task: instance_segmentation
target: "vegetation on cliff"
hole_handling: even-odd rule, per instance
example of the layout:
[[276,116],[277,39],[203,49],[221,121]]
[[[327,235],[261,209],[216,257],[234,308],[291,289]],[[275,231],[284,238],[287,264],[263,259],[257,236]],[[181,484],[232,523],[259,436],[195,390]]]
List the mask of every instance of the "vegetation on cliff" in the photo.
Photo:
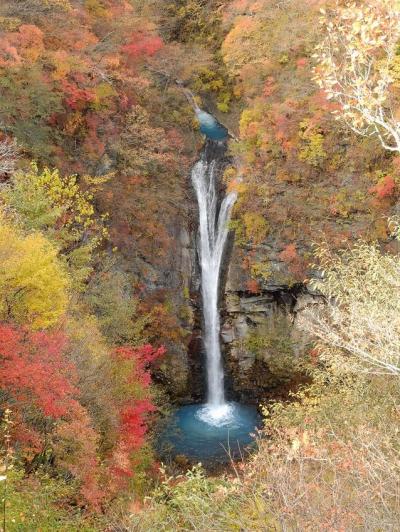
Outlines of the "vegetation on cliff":
[[[148,0],[2,0],[0,10],[0,374],[2,526],[4,530],[395,530],[400,520],[398,281],[399,109],[400,6],[394,1],[296,0]],[[254,455],[219,474],[207,475],[201,467],[160,466],[152,445],[158,412],[167,411],[173,390],[188,396],[187,366],[184,362],[194,321],[189,281],[177,266],[184,228],[191,225],[192,196],[186,180],[190,163],[202,143],[195,117],[176,80],[193,90],[199,102],[239,136],[229,147],[234,166],[225,171],[226,187],[239,193],[231,227],[236,231],[235,258],[243,275],[242,292],[254,296],[272,287],[308,286],[321,297],[295,318],[296,329],[309,334],[300,340],[293,334],[293,314],[279,313],[262,331],[254,327],[237,343],[257,361],[256,370],[274,393],[260,398],[265,419]]]

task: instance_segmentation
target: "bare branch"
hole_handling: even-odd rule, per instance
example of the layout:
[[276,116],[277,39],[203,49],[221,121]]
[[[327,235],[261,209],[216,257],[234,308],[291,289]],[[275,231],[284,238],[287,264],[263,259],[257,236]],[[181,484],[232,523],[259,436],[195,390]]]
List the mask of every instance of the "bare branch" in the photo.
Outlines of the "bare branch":
[[353,131],[364,136],[376,136],[385,150],[400,153],[400,124],[392,108],[392,86],[396,80],[393,67],[398,43],[400,39],[400,9],[387,0],[377,0],[366,5],[358,5],[350,2],[343,7],[327,13],[323,12],[321,23],[326,36],[316,49],[315,58],[318,64],[314,70],[316,83],[326,92],[328,98],[339,103],[342,109],[336,113]]

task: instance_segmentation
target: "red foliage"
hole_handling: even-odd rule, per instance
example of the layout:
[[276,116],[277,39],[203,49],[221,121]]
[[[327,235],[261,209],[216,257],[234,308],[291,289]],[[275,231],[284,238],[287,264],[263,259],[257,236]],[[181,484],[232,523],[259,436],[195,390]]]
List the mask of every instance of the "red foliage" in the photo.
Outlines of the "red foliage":
[[[3,398],[2,408],[9,407],[13,414],[13,439],[23,449],[25,458],[33,457],[44,448],[46,441],[51,441],[56,463],[71,473],[81,483],[80,494],[84,503],[97,508],[104,495],[98,484],[97,434],[93,428],[88,413],[75,398],[78,391],[75,385],[77,379],[76,368],[64,359],[63,351],[66,346],[66,337],[61,333],[31,332],[5,324],[0,324],[0,384]],[[54,433],[49,433],[49,426],[44,420],[57,420]]]
[[126,45],[122,47],[122,51],[126,53],[131,59],[140,59],[147,56],[150,57],[154,55],[163,48],[163,43],[162,39],[158,36],[150,35],[145,33],[139,32],[135,32],[131,37],[130,42]]
[[5,324],[0,324],[0,355],[1,359],[0,376],[0,384],[3,391],[8,397],[13,409],[20,410],[29,405],[33,405],[39,409],[43,415],[58,418],[66,414],[73,401],[73,395],[78,391],[73,383],[76,377],[74,367],[63,359],[62,352],[66,343],[65,337],[60,333],[30,332]]
[[279,255],[279,258],[287,264],[289,273],[296,279],[303,282],[306,269],[306,262],[303,257],[299,256],[296,248],[295,244],[288,244]]
[[318,364],[320,355],[320,350],[317,348],[312,348],[309,352],[310,360],[311,358],[311,363],[315,366]]
[[276,90],[277,87],[275,78],[273,76],[269,76],[265,82],[263,93],[263,96],[267,98],[271,96]]
[[86,106],[94,101],[95,96],[93,91],[89,89],[83,89],[78,87],[77,85],[66,80],[62,80],[61,83],[62,87],[65,97],[65,102],[67,106],[74,110],[85,108]]
[[10,43],[10,40],[5,36],[0,37],[0,67],[10,67],[8,66],[14,67],[21,62],[21,58],[18,53],[17,49],[14,45]]
[[163,346],[157,349],[153,348],[150,344],[147,344],[138,348],[133,348],[128,346],[120,347],[115,350],[113,355],[116,360],[129,360],[134,361],[131,374],[129,377],[129,382],[139,382],[143,387],[147,388],[151,382],[151,376],[148,370],[150,364],[164,355],[166,350]]
[[71,473],[74,477],[80,481],[80,496],[82,504],[88,504],[93,509],[98,510],[102,501],[105,496],[105,491],[100,486],[100,465],[97,453],[98,442],[99,436],[92,427],[92,423],[87,411],[77,401],[70,412],[71,418],[58,424],[56,429],[55,440],[53,447],[56,457],[56,464]]
[[298,103],[292,100],[288,99],[279,105],[275,104],[273,107],[273,112],[272,116],[273,120],[273,126],[275,133],[275,137],[285,153],[289,154],[293,147],[293,138],[298,127],[298,125],[295,120]]
[[165,353],[165,349],[145,345],[139,348],[123,347],[116,349],[111,355],[112,369],[110,386],[113,390],[114,401],[110,406],[118,415],[119,423],[117,428],[114,447],[109,458],[107,480],[102,480],[102,468],[98,456],[99,435],[94,429],[88,412],[75,398],[79,392],[75,384],[77,377],[75,367],[64,359],[63,352],[66,346],[65,336],[61,333],[31,332],[5,324],[0,324],[0,383],[3,400],[2,407],[12,408],[14,424],[14,440],[23,449],[25,458],[33,457],[42,451],[47,441],[51,445],[57,466],[66,470],[80,482],[80,498],[82,504],[87,504],[94,509],[99,508],[108,490],[110,495],[125,487],[127,478],[132,477],[135,458],[132,454],[143,446],[147,429],[147,415],[156,409],[150,399],[149,387],[151,382],[149,365]]
[[147,415],[155,410],[155,408],[148,396],[147,390],[151,382],[151,377],[149,369],[149,365],[157,359],[164,355],[165,351],[164,346],[157,349],[148,344],[138,348],[124,347],[119,348],[114,351],[113,357],[117,365],[119,385],[123,385],[123,390],[138,389],[141,397],[136,397],[132,392],[116,399],[116,403],[114,407],[118,409],[120,421],[117,442],[112,456],[110,468],[113,475],[114,488],[120,489],[124,484],[124,480],[132,476],[132,453],[137,450],[143,445],[147,429]]
[[100,122],[99,118],[94,114],[88,113],[86,117],[87,135],[83,144],[84,149],[88,160],[98,160],[104,153],[106,147],[104,141],[99,138],[98,129],[99,131]]
[[370,188],[368,192],[373,193],[380,199],[383,199],[391,196],[395,193],[396,184],[393,178],[389,175],[387,175],[375,186]]

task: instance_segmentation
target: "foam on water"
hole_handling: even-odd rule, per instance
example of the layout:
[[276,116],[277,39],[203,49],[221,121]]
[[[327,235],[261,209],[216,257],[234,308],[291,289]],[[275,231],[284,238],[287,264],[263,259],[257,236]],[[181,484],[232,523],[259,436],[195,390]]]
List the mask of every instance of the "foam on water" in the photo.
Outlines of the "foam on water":
[[221,426],[226,425],[232,423],[234,416],[234,407],[229,403],[225,403],[221,405],[214,406],[207,404],[203,405],[198,411],[196,415],[200,420],[208,424],[215,426]]

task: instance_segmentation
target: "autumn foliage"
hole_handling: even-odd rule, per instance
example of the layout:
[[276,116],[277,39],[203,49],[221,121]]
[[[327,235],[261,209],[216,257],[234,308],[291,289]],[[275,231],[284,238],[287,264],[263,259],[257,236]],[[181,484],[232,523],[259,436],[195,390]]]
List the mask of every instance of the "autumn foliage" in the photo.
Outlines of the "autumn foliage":
[[111,368],[110,383],[113,401],[109,406],[118,412],[114,447],[103,455],[103,464],[101,468],[99,447],[101,437],[87,409],[80,403],[79,376],[77,369],[67,358],[68,338],[61,332],[31,332],[26,329],[3,323],[0,327],[0,376],[2,408],[11,408],[14,417],[13,442],[33,465],[38,457],[51,450],[57,465],[72,474],[80,483],[81,502],[96,508],[109,494],[126,487],[125,479],[134,475],[135,453],[144,445],[147,428],[147,415],[155,410],[149,394],[151,379],[148,366],[165,352],[164,348],[154,349],[149,345],[134,349],[126,347],[117,349],[110,357]]
[[129,43],[122,47],[122,51],[128,55],[130,59],[137,60],[147,56],[152,56],[158,52],[163,46],[163,42],[160,37],[149,34],[148,35],[138,32],[131,36]]
[[38,442],[39,435],[34,429],[29,427],[24,419],[24,415],[31,409],[36,409],[42,416],[57,419],[68,414],[75,403],[74,398],[77,392],[76,384],[77,376],[73,366],[67,363],[62,354],[67,340],[62,333],[31,332],[4,323],[0,327],[0,349],[1,357],[0,378],[2,390],[9,406],[18,409],[19,420],[18,431],[26,436],[31,432],[29,440]]
[[128,347],[122,347],[115,350],[112,355],[112,379],[115,387],[114,406],[118,413],[118,421],[119,425],[115,448],[112,454],[111,463],[111,469],[122,484],[133,475],[132,464],[132,456],[144,443],[147,430],[147,415],[156,410],[148,394],[151,378],[149,371],[149,365],[164,355],[165,351],[163,347],[155,349],[150,345],[146,345],[136,349]]

